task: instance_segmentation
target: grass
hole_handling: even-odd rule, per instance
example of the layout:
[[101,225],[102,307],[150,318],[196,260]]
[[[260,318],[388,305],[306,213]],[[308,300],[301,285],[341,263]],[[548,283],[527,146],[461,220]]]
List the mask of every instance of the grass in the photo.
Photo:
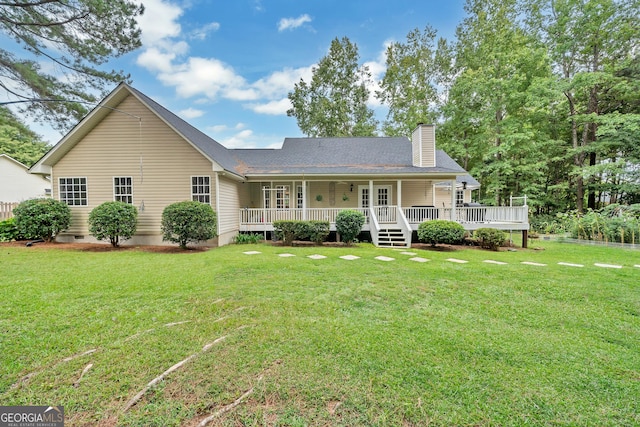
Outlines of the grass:
[[[499,426],[526,425],[631,426],[640,424],[640,272],[640,252],[602,247],[588,247],[550,242],[534,242],[535,249],[496,253],[476,250],[450,252],[418,251],[431,262],[420,264],[397,252],[364,245],[355,248],[277,247],[266,245],[235,245],[203,252],[163,254],[134,251],[93,252],[0,246],[2,273],[0,289],[0,401],[4,405],[64,405],[67,425],[175,426],[192,424],[230,403],[253,387],[253,392],[241,405],[221,416],[211,425],[262,425],[285,426],[364,425]],[[127,412],[122,412],[126,402],[166,369],[195,353],[195,357],[170,375]],[[595,268],[595,262],[622,265],[623,269]],[[392,263],[374,260],[378,254],[397,258]],[[558,261],[583,264],[583,269],[557,265]],[[320,261],[305,257],[316,252],[329,257]],[[349,262],[338,257],[349,253],[362,258]],[[202,347],[220,337],[227,337],[204,352]],[[522,265],[521,261],[545,262],[546,267]],[[451,257],[470,261],[463,265],[445,261]],[[486,258],[509,263],[505,265],[485,264]],[[288,259],[276,256],[285,252],[297,255]],[[243,255],[248,249],[262,252],[257,255]],[[78,382],[81,372],[90,364],[94,364]]]

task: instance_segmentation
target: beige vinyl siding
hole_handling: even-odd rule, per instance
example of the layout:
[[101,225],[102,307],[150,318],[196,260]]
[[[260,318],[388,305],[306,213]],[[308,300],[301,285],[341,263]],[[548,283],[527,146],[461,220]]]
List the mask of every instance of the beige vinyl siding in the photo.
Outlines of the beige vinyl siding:
[[[59,200],[58,177],[87,177],[88,207],[71,207],[73,224],[66,234],[88,235],[87,219],[89,212],[101,203],[114,200],[113,177],[133,176],[133,203],[139,210],[137,235],[160,235],[160,221],[162,210],[171,203],[191,199],[191,176],[211,176],[211,201],[215,200],[214,174],[212,163],[182,138],[131,94],[117,107],[121,112],[113,111],[107,116],[64,156],[52,169],[53,197]],[[141,121],[131,115],[141,117]]]
[[433,205],[433,181],[402,181],[402,196],[401,198],[403,207],[420,206],[429,206]]
[[422,162],[421,166],[426,167],[435,167],[435,126],[423,126],[421,134],[422,142],[421,146],[422,152]]
[[440,188],[436,188],[435,195],[435,202],[436,200],[435,206],[439,208],[444,207],[451,207],[451,193],[449,189]]
[[238,186],[242,184],[224,177],[218,176],[219,196],[219,203],[220,211],[218,212],[219,230],[221,235],[225,233],[238,231],[239,227],[239,216],[240,200],[238,192]]

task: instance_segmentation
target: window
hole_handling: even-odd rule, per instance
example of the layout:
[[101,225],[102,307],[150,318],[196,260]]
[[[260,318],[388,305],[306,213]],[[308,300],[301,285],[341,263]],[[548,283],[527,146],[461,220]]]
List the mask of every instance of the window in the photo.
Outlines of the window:
[[204,203],[210,204],[211,200],[210,195],[210,176],[195,176],[191,178],[192,182],[192,201],[198,201]]
[[264,208],[269,209],[271,208],[271,191],[270,186],[264,186],[263,188]]
[[380,187],[378,188],[377,189],[377,202],[378,206],[388,206],[389,204],[389,195],[390,189],[387,187]]
[[464,202],[464,190],[456,190],[456,206],[459,207],[463,206]]
[[87,178],[59,178],[59,197],[61,201],[71,206],[87,206],[88,202],[87,195]]
[[290,209],[290,191],[289,186],[285,185],[276,186],[276,208],[281,209]]
[[361,203],[360,203],[362,208],[368,208],[369,206],[369,188],[367,187],[362,187],[360,188],[361,194],[361,198],[360,196]]
[[133,192],[132,183],[132,177],[114,177],[114,200],[126,203],[131,204],[133,203],[132,196]]
[[296,198],[297,202],[296,203],[296,207],[299,209],[303,208],[303,203],[304,199],[303,194],[303,186],[301,185],[297,185],[296,190],[297,195]]

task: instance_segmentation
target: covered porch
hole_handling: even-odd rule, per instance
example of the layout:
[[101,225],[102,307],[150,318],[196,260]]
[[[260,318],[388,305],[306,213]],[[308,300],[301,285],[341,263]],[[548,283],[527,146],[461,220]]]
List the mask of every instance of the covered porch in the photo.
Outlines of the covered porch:
[[529,228],[527,206],[492,207],[478,206],[464,206],[471,201],[471,189],[454,179],[391,180],[363,181],[343,179],[334,181],[305,181],[249,183],[247,187],[252,205],[261,207],[244,207],[239,210],[239,231],[244,232],[256,232],[273,231],[273,222],[280,220],[320,220],[330,222],[331,231],[335,231],[335,218],[340,211],[348,209],[362,212],[366,219],[363,230],[370,232],[373,243],[378,246],[410,247],[412,234],[422,222],[435,219],[450,220],[460,223],[467,230],[489,227],[505,230],[522,230],[524,234]]

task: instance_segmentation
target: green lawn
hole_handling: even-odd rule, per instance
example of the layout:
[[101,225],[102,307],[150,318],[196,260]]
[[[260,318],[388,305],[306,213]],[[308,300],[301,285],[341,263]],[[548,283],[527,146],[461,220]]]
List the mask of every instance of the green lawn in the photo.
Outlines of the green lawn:
[[[0,246],[0,405],[64,405],[67,425],[190,426],[254,389],[237,407],[219,416],[211,425],[238,425],[515,426],[519,425],[640,426],[640,267],[640,251],[536,241],[533,249],[499,253],[474,250],[447,252],[417,250],[418,255],[431,260],[425,263],[410,262],[411,256],[367,245],[351,248],[307,247],[285,248],[266,245],[229,246],[204,252],[163,254],[134,251],[97,252]],[[126,402],[169,367],[195,354],[191,359],[146,393],[134,407],[123,413]],[[594,263],[623,265],[621,269],[595,267]],[[362,257],[352,262],[338,258],[348,253]],[[329,257],[316,261],[305,257],[316,252]],[[373,259],[380,254],[397,260],[387,263]],[[558,262],[583,264],[584,268],[561,266]],[[522,261],[545,263],[547,267],[523,265]],[[448,263],[447,258],[467,260],[467,264]],[[487,259],[509,263],[505,265],[486,264]],[[204,346],[221,337],[225,338],[203,351]],[[282,253],[293,253],[297,257],[277,257]],[[256,255],[243,255],[248,250],[261,251]]]

